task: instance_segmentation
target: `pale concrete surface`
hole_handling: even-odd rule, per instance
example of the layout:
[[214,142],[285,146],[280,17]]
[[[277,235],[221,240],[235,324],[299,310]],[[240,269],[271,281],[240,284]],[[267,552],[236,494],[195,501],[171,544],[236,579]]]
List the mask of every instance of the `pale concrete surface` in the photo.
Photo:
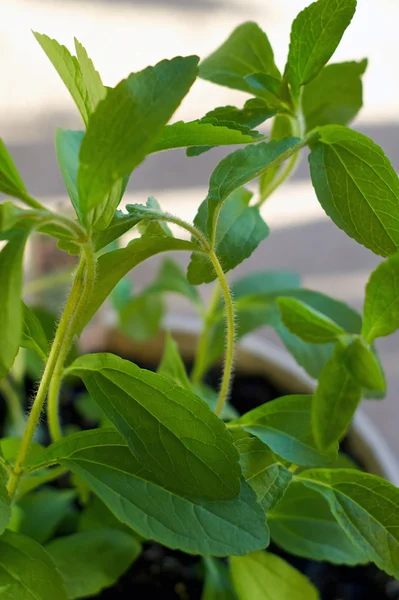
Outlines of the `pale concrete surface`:
[[[54,151],[54,131],[57,126],[75,128],[82,127],[79,116],[67,92],[31,33],[31,29],[47,34],[72,48],[74,35],[86,46],[105,83],[112,85],[132,71],[138,70],[163,58],[194,53],[205,56],[223,40],[237,24],[245,20],[255,20],[266,30],[274,47],[278,64],[283,67],[287,48],[290,23],[295,14],[307,4],[305,0],[122,0],[0,0],[0,68],[2,87],[0,98],[0,134],[9,146],[31,192],[50,204],[66,200],[65,189],[58,171]],[[291,182],[273,196],[265,207],[264,214],[271,228],[271,236],[236,273],[271,268],[287,268],[297,270],[302,276],[305,285],[341,298],[360,309],[363,301],[364,285],[370,272],[381,260],[348,238],[327,219],[320,208],[309,183],[305,158]],[[334,59],[343,60],[370,58],[370,65],[365,78],[365,107],[355,126],[382,146],[391,158],[395,168],[399,169],[399,123],[397,113],[399,82],[397,75],[397,24],[399,16],[399,3],[395,0],[360,0],[357,14]],[[204,196],[209,176],[215,165],[228,150],[216,150],[195,159],[184,159],[184,152],[174,151],[151,157],[133,174],[126,201],[143,202],[148,194],[155,194],[165,208],[191,219]],[[399,419],[399,368],[399,336],[395,335],[378,343],[388,380],[389,398],[384,402],[366,402],[366,410],[381,429],[399,456],[399,437],[396,432]],[[197,118],[215,106],[245,102],[244,94],[198,81],[176,115],[176,120]],[[134,278],[138,287],[150,280],[161,259],[155,258],[136,269]],[[190,311],[181,299],[173,298],[170,303],[173,310]],[[179,256],[183,263],[188,258]]]

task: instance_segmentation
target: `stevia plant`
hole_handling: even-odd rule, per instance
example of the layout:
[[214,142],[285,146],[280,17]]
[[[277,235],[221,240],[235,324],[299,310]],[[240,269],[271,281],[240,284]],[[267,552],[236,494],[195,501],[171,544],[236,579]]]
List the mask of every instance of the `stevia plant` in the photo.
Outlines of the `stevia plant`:
[[[199,65],[195,56],[166,60],[130,76],[113,88],[106,88],[82,45],[75,40],[76,56],[45,35],[34,34],[70,92],[82,116],[85,131],[56,131],[56,154],[74,212],[53,212],[29,194],[3,141],[0,146],[0,191],[20,201],[0,204],[0,232],[4,245],[0,253],[0,387],[21,437],[5,437],[0,444],[0,597],[45,600],[88,597],[113,584],[138,556],[146,539],[204,558],[205,580],[203,599],[318,598],[318,592],[306,577],[267,549],[270,539],[293,555],[347,565],[372,562],[392,576],[399,577],[399,491],[384,479],[363,472],[337,451],[362,396],[383,397],[386,383],[373,343],[399,328],[398,274],[399,270],[399,185],[397,175],[382,150],[367,137],[347,127],[362,105],[362,78],[367,61],[327,64],[355,13],[356,0],[319,0],[302,11],[293,22],[287,64],[281,75],[267,37],[255,23],[241,24],[221,47]],[[276,188],[285,181],[305,147],[309,148],[310,173],[317,197],[329,217],[350,236],[386,260],[370,275],[362,317],[346,304],[302,287],[295,273],[267,271],[229,282],[225,274],[247,258],[270,233],[258,210]],[[189,377],[174,339],[168,334],[157,374],[110,353],[70,356],[71,345],[110,295],[125,331],[142,338],[156,332],[162,313],[162,295],[177,292],[193,301],[203,319],[193,371]],[[182,147],[193,157],[216,146],[242,144],[218,164],[210,177],[209,190],[192,224],[162,210],[155,198],[118,210],[131,173],[151,153]],[[318,381],[314,395],[286,395],[239,416],[228,402],[234,366],[234,347],[239,338],[261,325],[271,325],[300,365]],[[36,309],[23,303],[23,257],[27,239],[36,232],[56,238],[59,247],[79,259],[68,296],[52,337]],[[197,76],[251,94],[243,108],[219,107],[195,121],[168,123]],[[59,392],[64,379],[80,377],[87,391],[81,410],[97,414],[98,428],[67,434],[59,414]],[[152,284],[141,294],[132,294],[125,276],[148,257],[167,251],[191,252],[187,274],[168,258]],[[25,348],[42,359],[43,371],[25,423],[16,390]],[[218,394],[203,384],[205,372],[224,354],[223,371]],[[46,448],[34,439],[45,408],[51,444]],[[216,281],[210,306],[204,308],[196,286]],[[268,119],[273,119],[269,140],[253,129]],[[134,226],[138,235],[127,245],[114,246]],[[190,235],[175,237],[169,228],[170,222]],[[242,186],[255,179],[259,185],[256,195]],[[62,477],[68,488],[48,485]],[[230,557],[227,566],[216,557]]]

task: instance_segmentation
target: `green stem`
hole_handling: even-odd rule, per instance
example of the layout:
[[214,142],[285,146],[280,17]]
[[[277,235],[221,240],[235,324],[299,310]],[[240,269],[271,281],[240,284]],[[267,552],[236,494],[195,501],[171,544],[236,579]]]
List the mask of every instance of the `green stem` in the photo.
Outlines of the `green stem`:
[[74,285],[75,289],[70,293],[78,296],[74,311],[67,326],[54,369],[49,388],[48,395],[47,410],[48,424],[51,438],[53,442],[62,437],[62,431],[59,419],[59,393],[64,371],[64,364],[68,354],[76,332],[78,330],[79,322],[90,297],[93,288],[95,277],[95,264],[92,250],[89,246],[85,246],[83,259],[80,264],[75,279]]
[[221,415],[226,401],[229,395],[231,379],[234,365],[235,325],[234,306],[227,279],[224,273],[220,263],[214,251],[212,249],[209,253],[209,257],[214,267],[216,273],[219,280],[220,286],[224,299],[226,315],[226,325],[227,329],[226,346],[222,380],[215,412],[217,415]]
[[213,292],[209,306],[204,319],[204,326],[198,341],[193,370],[191,376],[192,383],[199,383],[203,377],[208,365],[207,357],[209,352],[209,340],[212,327],[214,320],[214,316],[219,303],[220,295],[220,286],[219,282],[216,282],[213,289]]
[[12,421],[15,427],[19,430],[23,431],[25,427],[25,417],[20,398],[10,381],[7,378],[2,380],[0,384],[0,392],[3,396],[7,405],[8,410]]
[[83,255],[67,302],[58,327],[55,336],[39,387],[29,415],[25,431],[20,444],[13,470],[7,485],[8,492],[11,498],[15,496],[28,452],[42,411],[60,353],[63,352],[64,339],[68,332],[71,321],[76,318],[76,309],[80,302],[83,283],[82,274],[82,270],[86,260],[86,255]]

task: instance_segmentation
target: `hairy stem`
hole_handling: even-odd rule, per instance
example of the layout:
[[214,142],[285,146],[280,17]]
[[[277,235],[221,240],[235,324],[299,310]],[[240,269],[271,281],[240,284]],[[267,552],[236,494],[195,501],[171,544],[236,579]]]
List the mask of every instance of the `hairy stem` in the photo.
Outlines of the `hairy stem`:
[[226,339],[226,347],[222,380],[215,412],[217,415],[221,415],[226,401],[229,395],[231,379],[234,365],[235,326],[234,310],[234,306],[227,279],[224,273],[220,263],[214,251],[212,249],[209,253],[209,257],[213,265],[219,281],[224,300],[225,305],[227,334]]
[[61,426],[59,420],[59,392],[63,376],[64,364],[68,354],[85,307],[87,304],[93,288],[95,277],[95,266],[92,249],[87,246],[77,273],[74,284],[77,288],[70,293],[78,294],[78,301],[76,302],[75,309],[67,326],[54,369],[49,388],[48,394],[47,413],[50,435],[53,442],[61,438],[62,434]]
[[202,379],[208,365],[207,357],[209,350],[209,340],[213,323],[215,313],[219,303],[220,295],[220,285],[218,281],[214,285],[212,296],[204,320],[204,324],[197,346],[194,365],[191,376],[191,381],[194,383],[199,383]]
[[86,262],[86,253],[82,256],[71,291],[57,329],[51,349],[36,396],[31,409],[24,434],[21,441],[13,470],[7,485],[8,492],[11,498],[15,496],[24,465],[44,404],[60,354],[64,352],[64,340],[66,336],[70,337],[69,328],[71,323],[76,317],[77,308],[80,304],[84,279],[82,276]]

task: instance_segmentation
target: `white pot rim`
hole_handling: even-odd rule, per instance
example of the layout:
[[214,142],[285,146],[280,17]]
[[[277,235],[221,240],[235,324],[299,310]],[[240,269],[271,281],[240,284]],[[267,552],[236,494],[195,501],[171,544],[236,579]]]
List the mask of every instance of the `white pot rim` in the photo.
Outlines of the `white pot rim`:
[[[264,362],[268,369],[275,369],[277,374],[275,378],[277,382],[290,380],[293,388],[297,386],[302,393],[314,393],[316,383],[295,361],[288,351],[255,334],[249,334],[239,341],[240,348],[253,357]],[[399,487],[399,463],[383,436],[363,409],[359,408],[356,413],[352,425],[352,430],[362,451],[368,454],[377,471],[393,484]],[[198,319],[189,315],[180,315],[172,314],[167,316],[164,328],[184,334],[198,334],[200,330],[200,323]]]

